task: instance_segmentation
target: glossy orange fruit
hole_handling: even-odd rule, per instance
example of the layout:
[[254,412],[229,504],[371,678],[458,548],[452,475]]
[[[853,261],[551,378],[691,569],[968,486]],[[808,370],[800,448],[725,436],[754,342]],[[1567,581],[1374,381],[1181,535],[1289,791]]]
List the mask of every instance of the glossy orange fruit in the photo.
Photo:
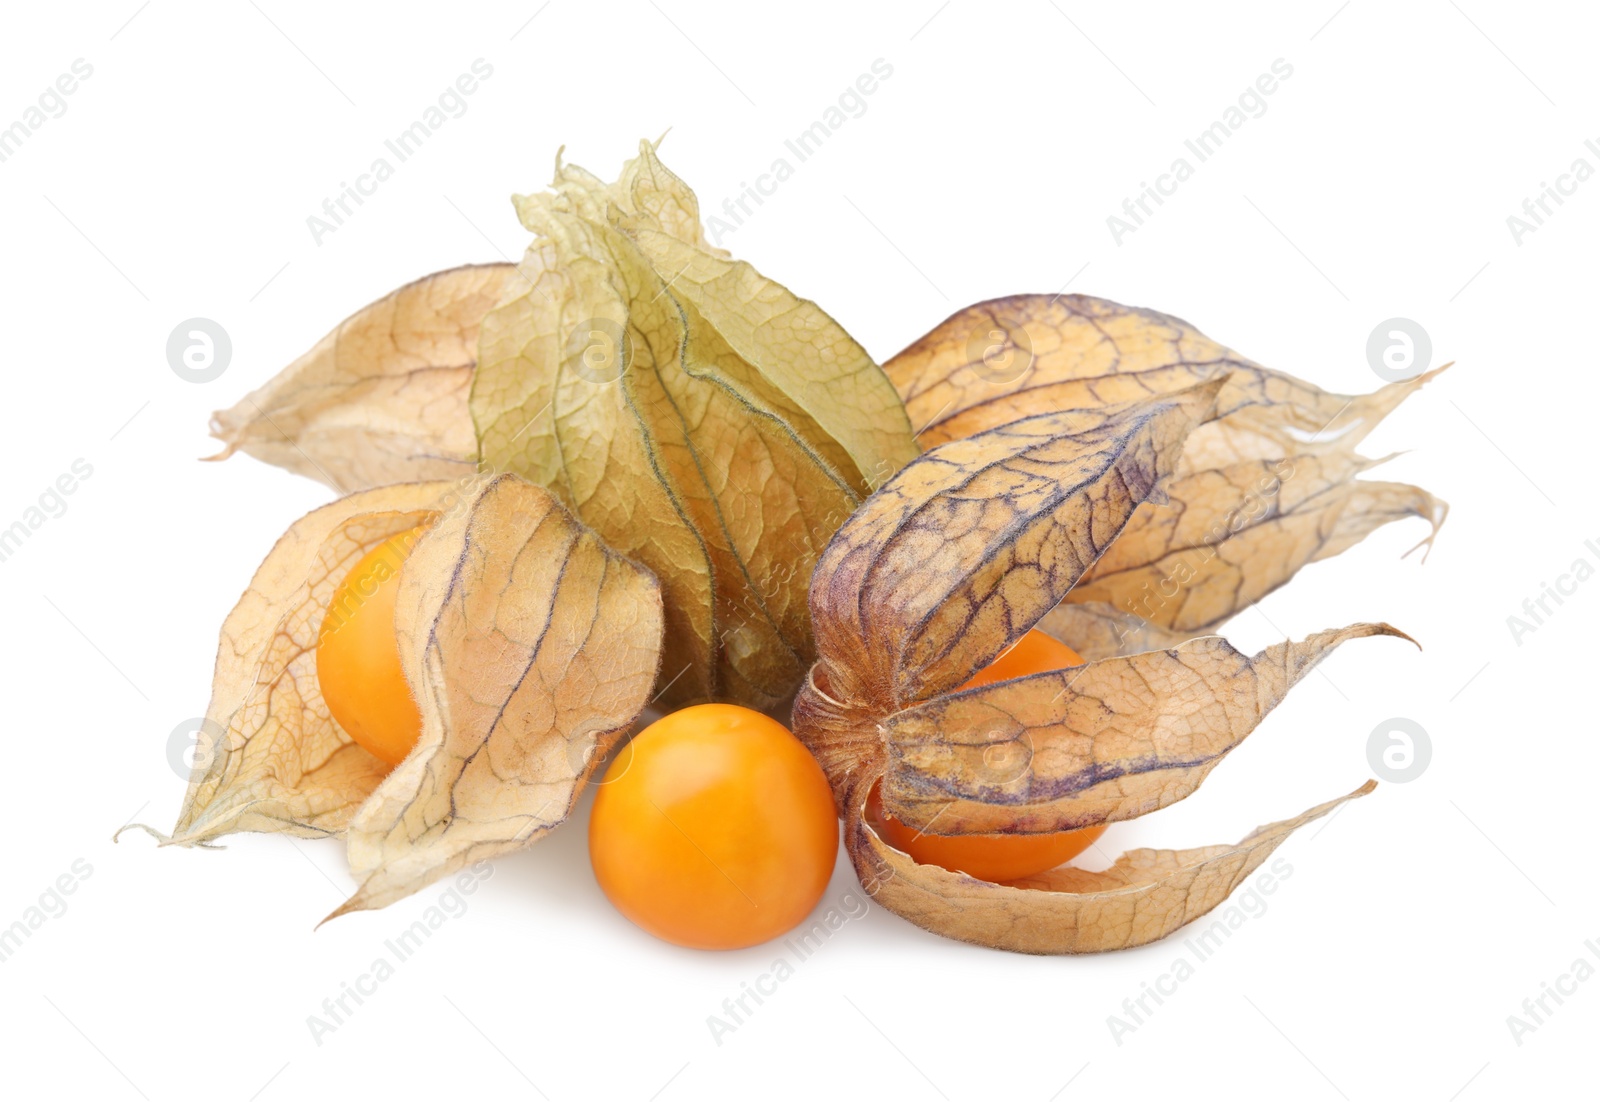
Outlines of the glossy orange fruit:
[[814,908],[830,879],[838,851],[839,829],[832,794],[819,764],[785,727],[761,713],[733,705],[707,704],[681,709],[651,724],[617,755],[598,785],[589,828],[590,856],[599,885],[618,910],[642,929],[676,945],[709,949],[734,949],[760,944],[791,930]]
[[[1105,832],[1105,825],[1051,834],[1007,834],[949,835],[924,834],[884,814],[877,785],[870,791],[866,816],[882,838],[920,863],[931,864],[989,881],[1015,880],[1051,869],[1081,854]],[[1083,664],[1083,659],[1075,651],[1036,629],[1025,634],[1015,645],[959,688],[968,689],[1009,679]]]
[[1010,648],[960,686],[957,692],[1023,676],[1081,665],[1085,660],[1071,648],[1039,630],[1035,629],[1025,634]]
[[369,551],[334,590],[319,630],[316,666],[320,690],[336,723],[364,749],[389,765],[399,764],[416,744],[421,734],[421,716],[404,676],[395,631],[395,609],[401,566],[425,528],[421,527],[396,535]]

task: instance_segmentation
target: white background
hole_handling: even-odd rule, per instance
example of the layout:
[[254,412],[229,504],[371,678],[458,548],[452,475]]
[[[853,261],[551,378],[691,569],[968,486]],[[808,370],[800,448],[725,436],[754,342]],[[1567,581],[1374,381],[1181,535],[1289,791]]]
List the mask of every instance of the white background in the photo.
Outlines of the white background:
[[[1506,620],[1581,557],[1600,565],[1593,481],[1597,180],[1588,181],[1519,245],[1505,220],[1600,138],[1593,23],[1574,5],[1520,3],[1118,5],[1077,2],[750,5],[689,3],[418,5],[127,1],[12,8],[0,47],[0,126],[11,122],[80,57],[94,74],[0,170],[0,285],[5,341],[0,528],[81,457],[94,473],[0,570],[6,724],[0,927],[17,919],[80,858],[93,872],[0,969],[0,1089],[10,1096],[127,1099],[894,1097],[1489,1098],[1589,1094],[1600,982],[1589,980],[1517,1045],[1506,1021],[1600,939],[1594,860],[1594,636],[1600,581],[1588,581],[1518,646]],[[1387,470],[1443,495],[1455,508],[1427,565],[1398,556],[1425,532],[1414,520],[1304,574],[1227,630],[1244,647],[1366,618],[1389,619],[1422,641],[1361,640],[1335,654],[1189,801],[1107,833],[1102,849],[1231,841],[1365,780],[1369,732],[1391,716],[1414,718],[1432,735],[1432,765],[1285,843],[1292,874],[1251,921],[1119,1045],[1106,1020],[1185,955],[1180,940],[1087,959],[1019,957],[938,940],[876,907],[848,924],[719,1046],[706,1018],[772,966],[775,948],[706,955],[652,941],[614,913],[592,882],[579,819],[495,873],[456,917],[319,1046],[306,1024],[440,893],[311,929],[351,888],[340,845],[244,835],[222,852],[158,848],[143,834],[108,839],[130,817],[170,828],[184,787],[165,760],[169,731],[204,710],[218,625],[275,536],[329,492],[247,458],[205,466],[207,416],[265,380],[355,308],[433,269],[518,255],[526,242],[507,196],[545,186],[557,151],[609,178],[641,138],[672,129],[661,155],[714,208],[767,167],[879,57],[893,77],[723,245],[831,311],[883,359],[962,305],[1006,293],[1079,291],[1178,314],[1246,355],[1347,393],[1376,388],[1364,344],[1382,319],[1416,318],[1454,369],[1400,409],[1367,450],[1412,449]],[[454,118],[336,233],[315,244],[305,221],[480,56],[495,72]],[[1116,243],[1105,220],[1281,57],[1294,75],[1143,227]],[[180,381],[164,359],[168,332],[193,315],[217,319],[233,336],[233,363],[210,385]],[[824,906],[855,887],[842,860]]]

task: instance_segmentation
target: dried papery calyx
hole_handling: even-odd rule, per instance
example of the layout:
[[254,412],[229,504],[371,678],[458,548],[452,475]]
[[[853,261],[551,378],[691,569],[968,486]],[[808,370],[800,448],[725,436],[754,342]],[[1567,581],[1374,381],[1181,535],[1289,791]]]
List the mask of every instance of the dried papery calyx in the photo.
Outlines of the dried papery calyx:
[[476,362],[479,324],[517,276],[512,264],[486,264],[449,269],[410,283],[355,313],[284,370],[229,409],[213,414],[211,430],[227,447],[213,459],[222,459],[238,451],[322,482],[343,493],[403,482],[458,478],[476,471],[478,449],[467,404]]
[[988,946],[1032,953],[1076,953],[1122,948],[1153,941],[1216,906],[1296,828],[1371,790],[1371,784],[1298,816],[1260,829],[1236,845],[1177,851],[1133,850],[1101,873],[1065,868],[1003,885],[914,861],[878,834],[864,809],[877,786],[884,812],[910,829],[938,835],[1046,834],[1137,817],[1186,797],[1322,657],[1349,638],[1403,634],[1385,624],[1356,624],[1245,656],[1219,637],[1185,640],[1167,625],[1143,623],[1136,614],[1097,602],[1086,615],[1098,625],[1088,639],[1062,638],[1093,659],[1073,667],[958,692],[962,684],[1036,625],[1050,632],[1078,625],[1059,611],[1074,589],[1130,537],[1141,510],[1162,508],[1199,432],[1216,441],[1232,379],[1227,365],[1207,365],[1158,396],[1017,417],[932,447],[865,502],[834,537],[813,576],[811,602],[819,656],[795,705],[796,732],[821,760],[844,810],[846,844],[858,875],[879,902],[932,932]]
[[1205,378],[1224,377],[1214,417],[1189,434],[1160,497],[1140,504],[1119,537],[1068,594],[1049,625],[1091,659],[1169,644],[1216,629],[1310,564],[1337,555],[1387,523],[1419,516],[1432,526],[1421,547],[1429,546],[1448,512],[1446,504],[1418,486],[1358,478],[1385,460],[1359,457],[1355,450],[1383,418],[1444,368],[1358,396],[1330,393],[1293,376],[1262,366],[1211,340],[1180,318],[1085,296],[1020,295],[977,304],[956,313],[884,365],[929,447],[1056,408],[1089,409],[1174,392]]
[[552,192],[517,198],[518,215],[536,236],[520,265],[520,285],[484,320],[472,404],[484,462],[546,485],[611,544],[653,570],[661,580],[668,614],[662,672],[665,704],[712,698],[771,708],[792,695],[815,654],[806,604],[806,581],[826,541],[865,495],[917,453],[905,413],[892,386],[871,357],[821,308],[709,245],[702,235],[696,197],[645,144],[610,185],[574,166],[558,165]]
[[768,708],[789,699],[815,655],[806,605],[806,581],[828,539],[859,502],[918,452],[904,408],[880,366],[827,312],[706,241],[695,195],[644,142],[613,183],[559,161],[550,192],[515,197],[516,212],[535,238],[519,263],[463,268],[432,275],[365,307],[264,387],[214,417],[213,430],[229,447],[331,484],[341,492],[474,470],[517,474],[546,488],[613,547],[655,572],[662,585],[667,620],[660,689],[668,706],[713,698]]
[[[645,708],[658,672],[662,621],[660,589],[651,573],[607,547],[544,490],[510,475],[456,482],[401,484],[356,493],[306,515],[277,542],[224,626],[207,721],[220,734],[209,754],[198,756],[182,811],[167,844],[201,845],[238,830],[345,837],[358,890],[336,913],[383,906],[475,861],[526,847],[566,819],[585,783]],[[317,682],[316,643],[330,595],[366,551],[418,526],[427,526],[401,567],[394,620],[402,668],[423,720],[417,747],[394,769],[362,748],[332,719]]]

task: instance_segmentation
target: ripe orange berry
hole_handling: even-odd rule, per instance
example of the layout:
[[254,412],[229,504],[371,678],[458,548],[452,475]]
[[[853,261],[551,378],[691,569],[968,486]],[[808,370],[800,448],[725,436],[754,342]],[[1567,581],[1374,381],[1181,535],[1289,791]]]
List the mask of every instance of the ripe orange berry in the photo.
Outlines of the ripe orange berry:
[[[866,816],[883,839],[915,860],[990,881],[1009,881],[1049,870],[1079,855],[1105,833],[1105,825],[1049,834],[1005,834],[941,835],[921,833],[884,814],[877,785],[870,791]],[[959,688],[969,689],[1009,679],[1083,664],[1083,659],[1075,651],[1036,629],[1025,634],[1015,645]]]
[[320,629],[315,658],[320,691],[336,723],[365,750],[392,766],[401,762],[420,739],[422,719],[404,676],[395,631],[395,609],[401,566],[425,528],[421,527],[396,535],[368,552],[333,592]]
[[693,948],[732,949],[760,944],[793,929],[817,904],[832,874],[840,839],[835,805],[823,771],[807,750],[784,726],[760,713],[735,705],[707,704],[681,709],[651,724],[618,754],[599,783],[589,827],[590,856],[599,885],[618,910],[644,930],[674,944]]
[[1010,648],[960,686],[958,691],[974,688],[1006,680],[1083,664],[1084,659],[1071,648],[1039,630],[1035,629],[1025,634]]

